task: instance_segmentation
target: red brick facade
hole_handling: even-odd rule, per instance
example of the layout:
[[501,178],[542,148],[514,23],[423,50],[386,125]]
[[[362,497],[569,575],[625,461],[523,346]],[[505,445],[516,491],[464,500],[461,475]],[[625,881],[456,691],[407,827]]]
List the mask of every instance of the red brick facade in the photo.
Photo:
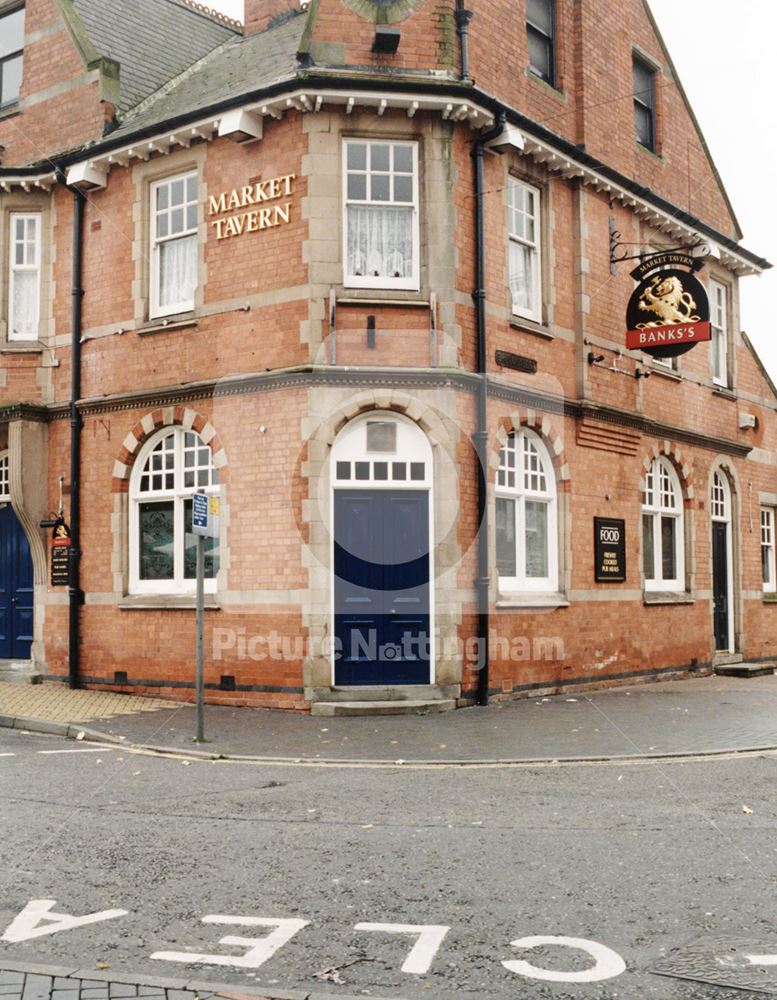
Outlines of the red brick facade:
[[[303,13],[266,0],[247,2],[246,46],[300,27],[286,79],[229,101],[262,119],[262,139],[242,144],[217,133],[228,108],[216,99],[153,121],[129,111],[113,133],[117,70],[105,53],[89,53],[52,0],[27,0],[23,83],[18,104],[0,115],[0,254],[3,318],[0,340],[0,449],[17,468],[8,497],[24,528],[35,570],[33,668],[51,679],[68,676],[68,589],[51,585],[48,570],[50,533],[36,525],[59,505],[59,476],[65,476],[64,517],[69,518],[72,236],[73,195],[63,182],[80,163],[97,171],[84,208],[81,396],[80,679],[85,684],[192,698],[194,649],[192,580],[151,592],[134,571],[140,466],[164,429],[195,433],[211,451],[224,508],[220,568],[206,614],[208,700],[307,710],[333,686],[326,644],[332,637],[332,448],[343,429],[366,414],[400,414],[420,429],[433,447],[432,526],[435,653],[430,682],[464,703],[473,700],[479,677],[466,643],[477,638],[478,467],[474,443],[479,382],[487,387],[491,694],[497,697],[709,668],[722,658],[766,659],[777,655],[777,603],[762,579],[761,508],[777,511],[777,397],[739,325],[739,278],[769,265],[738,245],[738,225],[646,5],[634,0],[614,8],[602,0],[556,1],[553,86],[530,71],[524,4],[476,3],[469,29],[469,79],[463,80],[453,1],[397,0],[379,18],[371,0],[318,0]],[[634,284],[627,261],[610,266],[611,232],[628,254],[703,241],[713,247],[698,275],[723,287],[727,350],[722,377],[714,381],[710,343],[699,344],[668,367],[625,348],[625,312]],[[417,145],[418,288],[347,282],[343,143],[347,138]],[[552,588],[508,587],[498,571],[497,471],[506,439],[524,429],[547,457],[555,504],[549,539]],[[191,308],[168,316],[152,316],[154,184],[191,172],[196,179],[195,284]],[[682,580],[677,588],[646,587],[643,500],[650,463],[664,457],[678,479]],[[11,220],[24,213],[40,218],[39,336],[23,339],[10,329]],[[538,302],[532,319],[515,309],[511,292],[509,196],[515,182],[533,189]],[[474,143],[503,110],[521,140],[484,155],[486,373],[477,375]],[[728,484],[729,632],[723,645],[714,641],[711,489],[715,473]],[[623,518],[626,532],[626,581],[595,582],[594,517]],[[634,140],[633,54],[654,66],[654,151]],[[373,53],[376,22],[386,20],[401,33],[396,55]],[[523,357],[527,372],[497,363],[497,351]],[[241,218],[225,236],[226,218]]]

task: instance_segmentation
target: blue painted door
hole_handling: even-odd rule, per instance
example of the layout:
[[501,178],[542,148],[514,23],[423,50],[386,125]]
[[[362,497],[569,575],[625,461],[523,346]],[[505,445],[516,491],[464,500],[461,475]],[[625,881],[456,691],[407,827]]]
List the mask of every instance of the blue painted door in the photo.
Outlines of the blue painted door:
[[33,634],[33,572],[29,544],[23,529],[10,504],[0,505],[0,659],[29,659]]
[[428,684],[430,680],[430,575],[428,491],[338,490],[334,492],[335,652],[335,685],[375,685]]

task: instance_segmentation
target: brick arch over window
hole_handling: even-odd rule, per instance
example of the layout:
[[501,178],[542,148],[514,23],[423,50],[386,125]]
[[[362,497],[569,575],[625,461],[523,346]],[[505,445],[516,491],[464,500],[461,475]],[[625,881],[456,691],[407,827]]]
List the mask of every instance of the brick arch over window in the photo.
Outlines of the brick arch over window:
[[113,469],[112,493],[128,493],[131,473],[137,457],[145,441],[159,430],[167,427],[180,426],[187,430],[194,430],[210,448],[213,455],[213,463],[219,471],[222,482],[226,482],[227,472],[227,462],[225,450],[221,440],[207,417],[188,407],[175,406],[155,409],[146,414],[132,429],[124,440]]
[[542,440],[546,447],[555,471],[558,492],[569,492],[571,487],[569,467],[564,450],[562,433],[553,425],[548,415],[520,407],[514,415],[501,418],[497,427],[496,442],[492,443],[489,460],[492,481],[494,481],[500,462],[500,453],[510,434],[525,428],[533,430]]
[[722,474],[726,476],[732,497],[732,502],[735,506],[741,495],[741,490],[739,476],[732,460],[727,456],[719,455],[713,461],[709,469],[708,482],[708,494],[711,487],[715,473]]
[[665,439],[659,444],[654,445],[649,452],[643,459],[643,474],[640,479],[639,486],[640,493],[644,494],[646,487],[646,476],[655,460],[662,456],[667,457],[672,464],[679,479],[684,503],[687,508],[693,500],[695,495],[691,479],[692,470],[678,445]]

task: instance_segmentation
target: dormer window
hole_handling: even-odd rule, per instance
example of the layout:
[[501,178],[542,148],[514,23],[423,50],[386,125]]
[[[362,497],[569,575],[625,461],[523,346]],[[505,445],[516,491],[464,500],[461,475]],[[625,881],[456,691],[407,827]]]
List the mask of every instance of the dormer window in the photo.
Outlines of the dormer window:
[[18,102],[22,78],[23,49],[24,41],[24,7],[20,6],[0,15],[0,109]]

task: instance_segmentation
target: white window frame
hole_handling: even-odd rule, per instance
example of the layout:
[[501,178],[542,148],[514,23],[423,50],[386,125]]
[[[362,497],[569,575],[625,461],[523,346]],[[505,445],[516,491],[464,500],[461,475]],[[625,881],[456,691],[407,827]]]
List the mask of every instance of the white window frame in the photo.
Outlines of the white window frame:
[[714,279],[710,279],[708,289],[710,301],[711,344],[710,357],[711,373],[714,384],[725,387],[729,387],[728,352],[729,339],[728,320],[728,287]]
[[[645,491],[643,497],[641,526],[643,551],[642,570],[644,576],[644,547],[646,543],[644,528],[644,517],[652,517],[654,578],[644,577],[644,587],[646,591],[664,591],[685,592],[685,533],[683,495],[678,475],[672,463],[666,457],[660,456],[652,461],[650,471],[646,474]],[[663,578],[663,570],[661,522],[664,517],[671,517],[675,519],[675,564],[676,574],[674,578]],[[662,471],[668,476],[674,503],[664,503],[661,476]]]
[[[558,535],[557,488],[555,472],[549,453],[541,437],[526,428],[509,434],[508,440],[501,449],[500,464],[496,479],[495,502],[500,499],[514,501],[515,576],[499,576],[499,588],[501,592],[554,593],[559,591],[558,572]],[[525,505],[527,500],[544,503],[547,509],[546,531],[547,553],[547,575],[543,577],[527,576],[526,571],[526,524]],[[545,478],[545,488],[526,486],[526,476],[537,475],[537,471],[527,468],[524,442],[529,442],[538,456],[540,474]],[[512,441],[515,454],[515,465],[512,469],[506,464]],[[509,485],[508,472],[515,472],[514,485]]]
[[[198,235],[198,221],[193,228],[186,225],[186,207],[192,203],[185,198],[183,203],[184,215],[184,227],[181,231],[161,237],[157,236],[157,213],[156,209],[157,193],[159,189],[166,186],[171,187],[174,182],[183,180],[185,192],[189,178],[194,177],[197,183],[197,191],[194,204],[199,205],[200,187],[198,173],[195,169],[150,182],[149,190],[149,217],[150,273],[149,318],[153,319],[193,311],[195,304],[196,290],[199,278],[193,289],[191,298],[162,306],[160,302],[161,270],[161,246],[165,243]],[[199,247],[195,245],[195,265],[199,273]]]
[[0,503],[6,503],[10,502],[10,465],[9,450],[0,451]]
[[[133,467],[130,483],[129,565],[130,569],[129,594],[194,594],[196,587],[196,578],[185,578],[184,551],[185,547],[184,526],[184,504],[196,491],[216,496],[219,492],[218,471],[213,463],[212,450],[202,440],[196,432],[176,425],[165,428],[154,435],[144,444]],[[173,578],[168,580],[144,580],[140,578],[140,531],[139,527],[140,505],[145,502],[170,500],[174,503],[173,521],[174,571]],[[174,458],[174,489],[160,489],[141,492],[140,483],[149,457],[161,440],[175,435]],[[198,447],[207,447],[210,453],[211,485],[185,488],[183,480],[184,468],[184,446],[187,433],[195,435]],[[217,588],[217,577],[204,579],[205,593],[215,593]]]
[[[342,171],[343,225],[342,247],[344,286],[349,287],[420,290],[420,238],[419,215],[419,145],[417,141],[409,139],[380,140],[371,138],[352,136],[342,140]],[[412,209],[411,231],[412,245],[412,275],[400,277],[359,275],[349,273],[348,253],[349,208],[353,205],[382,208],[399,206]],[[413,164],[412,205],[406,202],[382,201],[348,198],[348,175],[347,154],[349,145],[384,146],[411,146]],[[393,178],[393,173],[390,169],[389,176]]]
[[[541,193],[538,188],[510,175],[508,181],[508,272],[512,314],[542,323],[541,229],[542,223],[542,210]],[[530,252],[531,276],[531,297],[535,304],[535,308],[525,308],[516,304],[512,289],[513,281],[512,253],[511,248],[513,244],[528,248]],[[517,232],[513,224],[514,212],[519,212],[531,219],[534,229],[534,241]],[[516,205],[516,194],[519,190],[523,201],[525,193],[532,194],[534,202],[534,212],[530,213],[521,206]]]
[[[38,339],[40,323],[42,212],[10,212],[9,217],[8,325],[6,338],[10,341],[34,341]],[[15,318],[14,313],[14,288],[17,274],[31,274],[35,274],[35,310],[33,326],[34,333],[14,333]],[[34,221],[35,229],[34,261],[26,261],[20,265],[16,263],[16,223],[23,220],[25,226]]]
[[[772,507],[762,506],[760,510],[760,527],[761,557],[763,588],[764,593],[777,593],[777,561],[775,557],[775,524],[777,511]],[[764,557],[769,571],[769,580],[763,579]]]

